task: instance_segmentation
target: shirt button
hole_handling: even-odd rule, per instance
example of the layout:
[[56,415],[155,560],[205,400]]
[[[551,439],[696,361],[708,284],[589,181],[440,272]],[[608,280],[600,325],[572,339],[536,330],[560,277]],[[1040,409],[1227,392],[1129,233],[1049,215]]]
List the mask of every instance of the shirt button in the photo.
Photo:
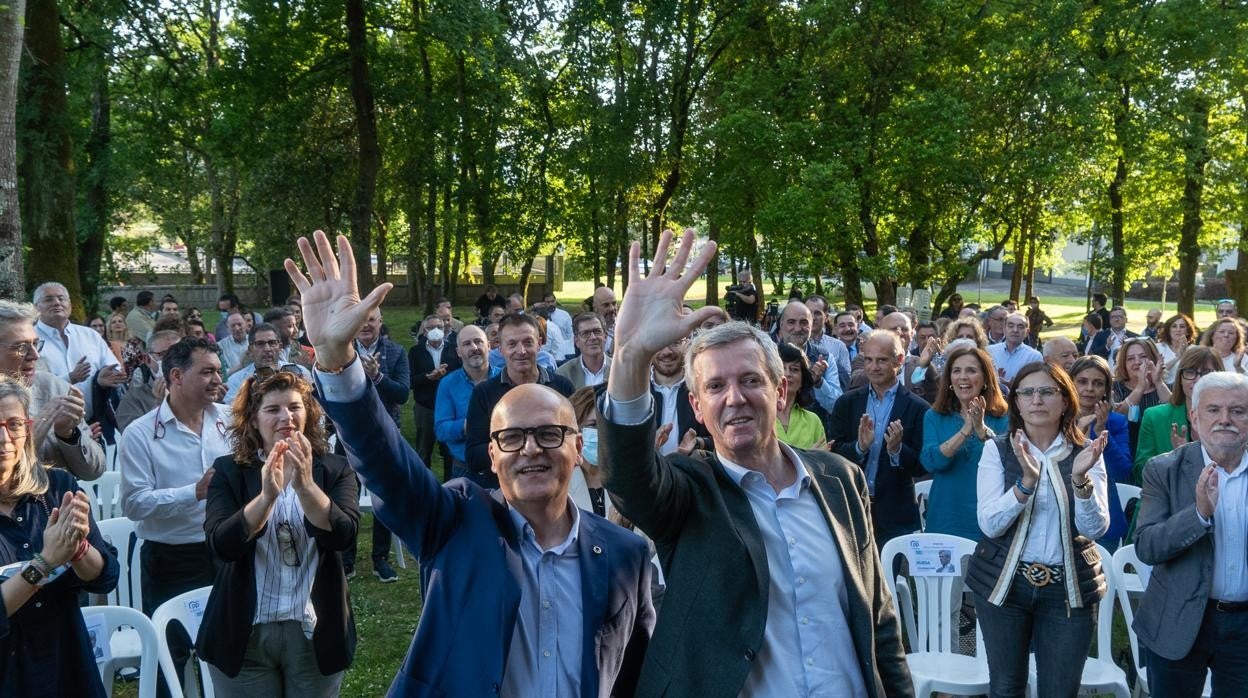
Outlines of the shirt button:
[[788,542],[791,547],[796,545],[796,541],[795,537],[789,537]]
[[548,658],[549,657],[551,656],[551,652],[549,650],[545,650],[544,652],[543,650],[543,656]]
[[23,546],[24,549],[28,549],[30,547],[29,544],[30,543],[24,543]]
[[19,516],[16,519],[16,521],[20,523],[23,522],[23,517]]
[[812,666],[814,665],[814,661],[813,657],[808,657],[806,661],[807,666]]
[[552,607],[551,601],[547,600],[543,602],[543,607],[548,609]]
[[40,608],[42,607],[42,603],[40,602],[36,602],[35,605],[36,608]]
[[809,623],[809,618],[807,617],[803,617],[800,622],[804,625],[808,625]]
[[805,577],[804,576],[800,576],[797,578],[797,582],[799,585],[803,585],[806,581]]

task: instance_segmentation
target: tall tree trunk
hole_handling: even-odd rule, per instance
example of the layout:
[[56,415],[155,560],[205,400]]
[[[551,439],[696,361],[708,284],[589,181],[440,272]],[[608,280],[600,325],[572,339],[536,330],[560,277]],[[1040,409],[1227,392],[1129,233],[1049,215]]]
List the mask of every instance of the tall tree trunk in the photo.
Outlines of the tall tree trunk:
[[1194,315],[1196,284],[1200,254],[1199,238],[1203,226],[1202,213],[1202,202],[1205,170],[1210,158],[1208,145],[1210,104],[1205,94],[1191,94],[1184,141],[1184,189],[1181,201],[1182,221],[1179,249],[1180,261],[1177,310],[1190,317]]
[[[1240,236],[1237,252],[1237,264],[1235,270],[1228,270],[1224,273],[1227,283],[1228,296],[1236,300],[1238,308],[1248,308],[1248,176],[1240,184],[1240,203],[1239,207],[1240,223]],[[1241,122],[1244,127],[1243,145],[1248,148],[1248,89],[1240,92]]]
[[371,260],[370,233],[377,178],[381,163],[381,155],[378,139],[373,87],[369,71],[367,27],[363,0],[346,0],[346,17],[350,81],[350,90],[355,109],[357,136],[357,162],[358,168],[354,199],[351,211],[351,241],[357,261],[358,280],[363,289],[372,289],[375,284]]
[[1035,256],[1036,254],[1036,235],[1033,229],[1028,246],[1028,250],[1023,279],[1024,280],[1025,290],[1022,296],[1015,297],[1025,305],[1026,299],[1034,295]]
[[17,184],[16,107],[25,20],[26,0],[8,0],[0,6],[0,298],[18,298],[24,296],[25,284],[21,216]]
[[377,260],[377,274],[376,279],[379,284],[388,280],[388,268],[389,262],[387,248],[388,230],[385,219],[375,215],[377,226],[375,245]]
[[1021,285],[1026,256],[1027,247],[1030,234],[1030,221],[1023,212],[1025,217],[1020,226],[1020,234],[1016,239],[1013,257],[1014,262],[1009,293],[1009,299],[1018,299]]
[[[718,268],[721,255],[718,251],[712,259],[707,269],[706,290],[705,301],[706,305],[719,305],[719,277]],[[720,237],[721,227],[717,218],[712,217],[708,226],[708,240],[717,243]]]
[[109,78],[110,53],[101,50],[92,83],[92,115],[89,135],[85,146],[86,160],[86,188],[84,205],[86,218],[82,223],[83,232],[81,236],[79,268],[84,307],[93,309],[98,306],[98,288],[103,252],[111,217],[109,195],[111,148],[111,102]]
[[[23,106],[18,123],[18,136],[22,144],[18,168],[24,234],[30,246],[30,255],[26,262],[26,278],[31,287],[49,280],[64,284],[74,300],[81,301],[75,209],[74,166],[71,124],[65,88],[66,64],[60,33],[59,12],[56,0],[32,0],[27,7],[24,68],[20,87]],[[75,302],[74,313],[80,320],[84,314],[83,303]]]

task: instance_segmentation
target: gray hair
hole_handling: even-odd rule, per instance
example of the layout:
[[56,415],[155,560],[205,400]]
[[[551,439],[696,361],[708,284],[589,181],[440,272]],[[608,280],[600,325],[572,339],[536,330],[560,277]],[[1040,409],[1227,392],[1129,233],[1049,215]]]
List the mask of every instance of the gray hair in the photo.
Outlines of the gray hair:
[[70,296],[68,290],[62,283],[54,281],[48,281],[36,287],[32,295],[32,301],[37,304],[42,298],[48,289],[57,288],[65,291],[66,297]]
[[1044,342],[1043,347],[1042,354],[1044,358],[1051,358],[1058,353],[1061,349],[1072,348],[1077,350],[1077,346],[1069,339],[1065,337],[1056,337]]
[[[7,483],[0,483],[0,488],[6,489],[5,498],[14,499],[29,495],[41,495],[48,489],[49,480],[45,467],[38,463],[35,444],[35,432],[33,428],[27,430],[25,446],[19,456],[18,462]],[[12,377],[0,375],[0,401],[10,397],[16,398],[20,403],[24,416],[29,419],[31,399],[30,392],[23,383]]]
[[1201,398],[1205,390],[1209,389],[1222,390],[1237,390],[1245,393],[1245,402],[1248,402],[1248,376],[1236,372],[1216,371],[1200,378],[1195,385],[1192,392],[1190,403],[1194,412],[1199,410]]
[[698,372],[694,360],[697,355],[711,348],[751,340],[758,345],[762,353],[764,368],[773,385],[779,385],[784,369],[776,345],[769,336],[746,322],[732,321],[696,333],[686,350],[685,357],[685,366],[691,377],[691,390],[695,395],[699,390]]
[[39,316],[37,310],[33,304],[9,300],[0,299],[0,331],[8,330],[9,326],[25,323],[33,326]]
[[878,328],[865,333],[860,339],[860,347],[864,346],[868,343],[873,341],[886,340],[893,348],[895,355],[904,355],[905,349],[902,345],[901,337],[896,333],[890,330],[878,329]]

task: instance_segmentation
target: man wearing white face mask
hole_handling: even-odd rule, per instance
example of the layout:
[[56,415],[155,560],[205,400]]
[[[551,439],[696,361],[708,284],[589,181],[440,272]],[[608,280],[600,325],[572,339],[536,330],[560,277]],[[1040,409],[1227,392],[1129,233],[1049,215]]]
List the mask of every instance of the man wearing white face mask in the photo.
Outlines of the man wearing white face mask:
[[182,334],[173,330],[163,330],[153,334],[148,344],[147,361],[146,365],[136,368],[133,374],[128,388],[115,412],[118,429],[124,431],[134,420],[155,409],[164,399],[167,393],[161,362],[165,351],[182,339]]

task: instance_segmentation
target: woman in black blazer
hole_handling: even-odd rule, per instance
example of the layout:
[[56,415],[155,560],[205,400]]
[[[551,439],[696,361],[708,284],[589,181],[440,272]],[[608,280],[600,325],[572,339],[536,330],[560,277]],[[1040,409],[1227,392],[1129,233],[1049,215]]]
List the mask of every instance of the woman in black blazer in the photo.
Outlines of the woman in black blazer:
[[310,384],[295,373],[260,371],[245,384],[233,404],[233,454],[217,459],[207,498],[205,524],[206,539],[218,562],[217,576],[203,616],[196,646],[201,657],[209,663],[216,696],[312,697],[337,695],[344,670],[352,663],[356,638],[341,553],[355,538],[358,524],[358,482],[345,459],[327,452],[321,409],[312,396]]

